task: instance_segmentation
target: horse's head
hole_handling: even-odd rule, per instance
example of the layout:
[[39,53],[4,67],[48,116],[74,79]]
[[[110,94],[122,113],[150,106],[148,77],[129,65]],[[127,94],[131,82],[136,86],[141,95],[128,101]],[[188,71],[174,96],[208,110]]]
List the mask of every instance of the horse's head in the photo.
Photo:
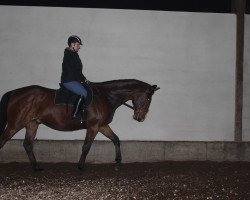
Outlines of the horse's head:
[[160,89],[157,85],[152,85],[154,86],[149,86],[146,90],[140,91],[134,94],[132,101],[134,109],[134,113],[133,118],[138,121],[141,122],[143,122],[144,121],[149,110],[149,107],[151,102],[152,96],[154,93],[156,91]]

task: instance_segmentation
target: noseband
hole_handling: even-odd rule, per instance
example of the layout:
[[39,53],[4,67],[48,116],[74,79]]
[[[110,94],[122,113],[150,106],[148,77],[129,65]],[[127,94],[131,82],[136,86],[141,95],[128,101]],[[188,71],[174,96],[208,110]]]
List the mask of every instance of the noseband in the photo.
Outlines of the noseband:
[[[132,106],[126,103],[124,103],[122,104],[129,108],[135,111],[135,108]],[[139,110],[143,110],[141,109],[145,107],[145,105],[146,101],[142,106],[140,106]],[[151,101],[151,98],[152,94],[146,99],[149,101]]]
[[[128,107],[133,110],[134,110],[136,109],[132,106],[126,103],[124,103],[122,104]],[[139,111],[140,109],[141,111],[144,106],[145,106],[145,102],[144,105],[140,107]]]
[[124,103],[122,104],[128,107],[133,110],[134,110],[134,107],[126,103]]

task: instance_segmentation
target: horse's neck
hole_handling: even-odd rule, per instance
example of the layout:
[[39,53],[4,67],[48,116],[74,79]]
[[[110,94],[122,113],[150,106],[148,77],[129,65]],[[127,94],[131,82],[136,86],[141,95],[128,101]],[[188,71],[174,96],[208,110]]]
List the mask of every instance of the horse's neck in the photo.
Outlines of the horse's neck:
[[132,100],[132,97],[135,91],[136,90],[132,90],[128,88],[122,88],[118,89],[114,89],[112,90],[107,94],[110,100],[114,103],[118,105],[118,106],[124,103],[129,100]]
[[132,100],[132,97],[134,92],[133,90],[129,90],[123,89],[125,90],[121,90],[113,91],[108,95],[112,98],[117,101],[117,102],[122,104],[123,103],[129,100]]
[[127,101],[132,99],[133,94],[137,91],[138,86],[136,83],[132,84],[128,81],[129,82],[123,81],[125,82],[120,82],[116,83],[114,82],[109,84],[105,84],[100,87],[99,90],[101,90],[103,89],[104,94],[107,98],[110,104],[116,108]]

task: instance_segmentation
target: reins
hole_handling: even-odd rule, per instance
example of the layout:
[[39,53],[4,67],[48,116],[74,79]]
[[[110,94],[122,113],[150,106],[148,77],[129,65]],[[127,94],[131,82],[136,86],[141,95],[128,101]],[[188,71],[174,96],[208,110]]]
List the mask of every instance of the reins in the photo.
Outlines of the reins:
[[124,103],[122,104],[128,107],[133,110],[134,110],[134,107],[126,103]]

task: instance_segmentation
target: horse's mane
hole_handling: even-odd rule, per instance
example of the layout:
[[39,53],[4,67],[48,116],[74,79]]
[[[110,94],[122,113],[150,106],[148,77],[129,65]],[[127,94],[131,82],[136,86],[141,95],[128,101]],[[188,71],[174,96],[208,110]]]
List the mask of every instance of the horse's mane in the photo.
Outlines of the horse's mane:
[[117,80],[113,80],[102,82],[93,82],[94,86],[100,87],[104,86],[102,87],[110,87],[114,86],[121,87],[133,87],[137,85],[140,86],[144,86],[148,87],[150,85],[142,81],[134,79],[119,79]]

